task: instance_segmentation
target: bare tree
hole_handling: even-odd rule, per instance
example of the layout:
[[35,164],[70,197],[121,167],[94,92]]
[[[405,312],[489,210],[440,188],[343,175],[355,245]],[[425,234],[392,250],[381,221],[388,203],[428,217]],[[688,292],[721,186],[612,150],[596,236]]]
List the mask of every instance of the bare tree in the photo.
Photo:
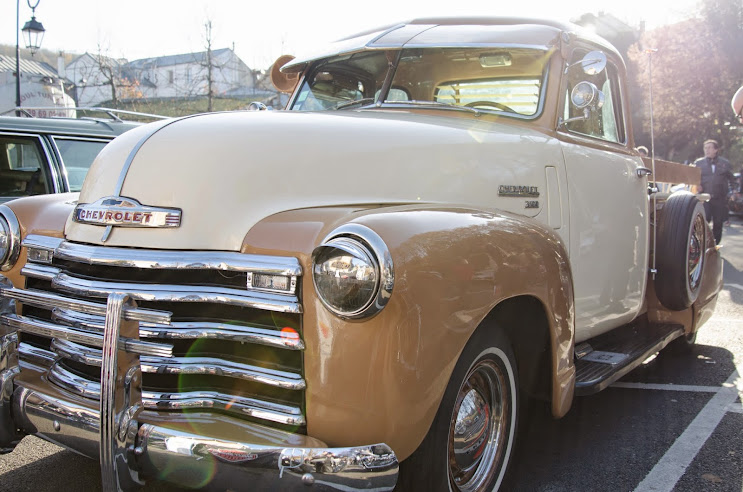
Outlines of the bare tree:
[[204,25],[205,31],[204,35],[205,37],[205,41],[206,55],[204,63],[207,72],[206,73],[207,90],[208,106],[207,111],[212,113],[213,109],[214,85],[212,55],[212,20],[208,18]]

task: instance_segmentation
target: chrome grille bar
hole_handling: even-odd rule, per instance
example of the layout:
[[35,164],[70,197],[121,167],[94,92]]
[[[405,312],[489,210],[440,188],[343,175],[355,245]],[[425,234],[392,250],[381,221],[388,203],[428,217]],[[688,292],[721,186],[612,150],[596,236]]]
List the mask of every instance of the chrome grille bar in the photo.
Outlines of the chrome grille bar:
[[[105,304],[75,299],[38,290],[30,289],[25,290],[14,288],[10,289],[0,287],[0,296],[5,296],[31,306],[48,309],[55,308],[74,310],[88,314],[101,316],[105,318],[106,310]],[[123,312],[124,319],[129,320],[166,324],[170,323],[171,312],[139,308],[125,308]]]
[[[215,270],[239,272],[256,272],[274,275],[298,276],[303,273],[297,258],[287,257],[278,257],[228,252],[205,252],[154,250],[140,250],[123,248],[92,246],[62,242],[55,250],[55,258],[93,265],[150,269],[193,270]],[[29,236],[30,240],[34,240],[34,236]]]
[[[293,390],[300,390],[305,388],[305,382],[301,376],[289,372],[273,370],[245,364],[207,357],[182,357],[164,358],[143,356],[140,360],[142,373],[189,375],[214,375],[241,379],[266,384],[270,386]],[[55,339],[52,343],[52,350],[62,357],[93,366],[100,367],[102,362],[102,351],[67,341]]]
[[[305,346],[303,341],[294,333],[282,333],[275,330],[260,328],[237,324],[231,324],[211,322],[173,322],[168,325],[142,322],[140,326],[140,338],[148,338],[182,340],[209,339],[251,343],[293,350],[304,350]],[[103,331],[104,318],[100,316],[88,315],[68,310],[54,309],[52,313],[52,319],[68,325],[93,331]]]
[[143,394],[145,408],[161,410],[166,409],[170,410],[193,409],[214,409],[236,411],[244,415],[289,425],[303,426],[307,423],[299,408],[286,405],[275,404],[250,398],[238,397],[215,392],[186,392],[173,394],[145,392]]
[[[251,398],[223,394],[218,392],[187,392],[179,393],[151,392],[143,391],[142,400],[144,408],[152,410],[163,410],[174,411],[186,409],[216,409],[289,425],[305,425],[306,421],[299,407],[283,405]],[[77,375],[66,369],[59,364],[54,364],[49,371],[49,379],[59,386],[74,394],[93,400],[100,400],[101,386],[99,382],[90,380]]]
[[[28,333],[51,338],[56,338],[103,348],[103,334],[92,333],[23,316],[12,314],[0,315],[0,322],[4,325]],[[119,337],[118,348],[131,353],[163,357],[172,357],[173,345],[141,341],[129,338]]]
[[113,292],[125,292],[135,301],[193,302],[223,304],[254,308],[264,310],[291,313],[301,313],[301,307],[296,296],[275,294],[253,291],[247,291],[222,287],[208,287],[166,284],[149,284],[87,280],[78,278],[62,272],[58,268],[29,263],[20,271],[24,276],[50,281],[53,288],[75,295],[105,298]]

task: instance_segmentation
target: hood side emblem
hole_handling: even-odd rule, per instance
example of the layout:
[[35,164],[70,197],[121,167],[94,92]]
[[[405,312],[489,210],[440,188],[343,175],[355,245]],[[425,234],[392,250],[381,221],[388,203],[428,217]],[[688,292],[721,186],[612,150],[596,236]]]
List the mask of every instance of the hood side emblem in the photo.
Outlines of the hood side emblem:
[[125,197],[108,196],[91,203],[81,203],[76,206],[73,213],[73,221],[85,224],[107,226],[106,231],[102,239],[105,242],[113,227],[162,228],[176,228],[180,226],[182,213],[181,209],[156,207],[143,205],[134,199]]

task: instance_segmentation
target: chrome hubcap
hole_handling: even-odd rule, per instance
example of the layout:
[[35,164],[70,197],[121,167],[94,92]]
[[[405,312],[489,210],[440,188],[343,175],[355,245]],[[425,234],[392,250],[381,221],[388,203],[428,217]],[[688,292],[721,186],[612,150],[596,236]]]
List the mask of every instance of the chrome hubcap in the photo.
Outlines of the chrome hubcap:
[[508,379],[499,366],[490,360],[483,360],[471,369],[459,392],[452,415],[449,434],[449,473],[452,489],[462,491],[474,491],[491,481],[495,473],[499,472],[499,465],[507,443],[508,421],[510,417],[511,409],[508,397]]
[[688,274],[689,286],[691,290],[695,290],[698,286],[701,280],[702,265],[703,261],[704,239],[704,221],[701,215],[697,215],[694,220],[692,231],[689,244],[688,255]]

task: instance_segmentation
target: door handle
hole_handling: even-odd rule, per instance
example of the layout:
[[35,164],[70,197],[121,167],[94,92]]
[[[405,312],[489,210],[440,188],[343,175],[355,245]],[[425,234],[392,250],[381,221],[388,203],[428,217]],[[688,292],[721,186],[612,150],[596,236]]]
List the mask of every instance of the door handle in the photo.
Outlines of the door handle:
[[652,175],[652,170],[648,168],[643,167],[639,167],[636,169],[636,173],[638,178],[643,178],[641,177]]

